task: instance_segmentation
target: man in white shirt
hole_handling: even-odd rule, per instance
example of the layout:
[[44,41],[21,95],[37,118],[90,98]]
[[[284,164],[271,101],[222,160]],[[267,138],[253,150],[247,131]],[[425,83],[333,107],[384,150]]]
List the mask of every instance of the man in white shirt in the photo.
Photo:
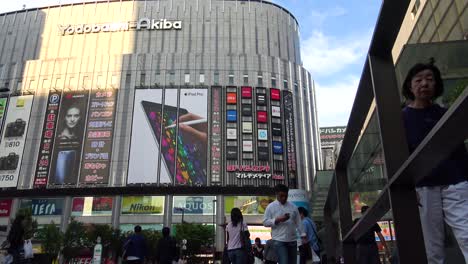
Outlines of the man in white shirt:
[[269,204],[265,211],[263,223],[265,227],[271,227],[272,233],[273,246],[279,258],[279,264],[291,264],[297,262],[297,240],[296,229],[298,230],[304,243],[307,241],[306,235],[297,207],[293,204],[287,201],[289,188],[283,184],[279,184],[275,187],[275,191],[277,200]]

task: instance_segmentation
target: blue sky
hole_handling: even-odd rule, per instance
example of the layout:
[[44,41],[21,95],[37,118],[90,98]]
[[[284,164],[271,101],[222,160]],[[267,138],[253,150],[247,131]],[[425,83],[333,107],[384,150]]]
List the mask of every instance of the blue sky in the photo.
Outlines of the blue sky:
[[[320,126],[336,126],[347,125],[350,112],[368,48],[380,7],[382,1],[370,0],[270,0],[288,9],[298,20],[300,25],[302,57],[305,68],[309,70],[316,83],[317,107]],[[83,2],[75,0],[18,0],[14,1],[2,1],[0,8],[0,13],[21,9],[24,4],[29,8],[60,3]]]

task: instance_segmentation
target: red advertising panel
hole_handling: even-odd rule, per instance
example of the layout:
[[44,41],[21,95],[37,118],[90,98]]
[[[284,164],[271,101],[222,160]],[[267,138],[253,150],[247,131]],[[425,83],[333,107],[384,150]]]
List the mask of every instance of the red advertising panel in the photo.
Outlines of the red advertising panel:
[[7,199],[3,200],[0,200],[0,217],[9,217],[11,212],[12,199]]
[[89,91],[67,91],[62,94],[55,138],[48,183],[50,185],[72,185],[76,184],[78,180],[85,127],[85,121],[87,114],[89,95]]
[[51,159],[54,142],[55,131],[57,123],[58,116],[61,97],[61,93],[52,92],[49,93],[45,116],[43,127],[39,153],[37,161],[34,184],[34,188],[45,188],[47,184],[48,175]]
[[95,91],[91,94],[90,99],[88,114],[86,136],[83,153],[80,175],[80,183],[91,184],[97,183],[102,184],[107,184],[109,177],[111,159],[116,106],[117,94],[117,90],[111,89],[112,90]]
[[226,95],[226,100],[227,104],[236,104],[237,102],[237,93],[229,92]]
[[271,88],[270,91],[270,96],[271,100],[279,101],[280,99],[280,90],[278,89]]
[[248,98],[248,99],[252,98],[252,88],[250,87],[242,87],[241,90],[242,98]]
[[267,121],[267,112],[265,111],[258,111],[257,114],[257,122],[260,123],[266,123]]

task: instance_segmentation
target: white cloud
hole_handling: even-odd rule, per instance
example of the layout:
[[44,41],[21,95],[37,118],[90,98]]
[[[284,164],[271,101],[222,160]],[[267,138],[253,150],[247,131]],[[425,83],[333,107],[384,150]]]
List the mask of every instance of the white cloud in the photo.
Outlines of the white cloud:
[[336,81],[328,85],[321,85],[320,83],[316,83],[316,98],[319,123],[319,127],[347,125],[347,124],[354,100],[360,77],[354,75],[350,75]]
[[323,77],[329,77],[335,75],[349,66],[359,64],[367,51],[371,36],[370,32],[366,32],[362,34],[357,34],[347,37],[339,37],[329,36],[320,31],[313,31],[310,37],[302,41],[302,56],[304,67],[309,70],[314,78]]

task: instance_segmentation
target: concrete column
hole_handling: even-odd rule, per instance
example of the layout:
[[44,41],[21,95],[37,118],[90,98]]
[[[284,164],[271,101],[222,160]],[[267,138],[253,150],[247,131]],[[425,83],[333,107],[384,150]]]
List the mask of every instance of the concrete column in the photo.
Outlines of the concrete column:
[[170,227],[172,223],[172,215],[173,199],[173,195],[167,195],[165,198],[164,215],[163,222],[163,226],[168,227]]
[[122,203],[122,196],[115,196],[113,200],[112,217],[111,223],[113,228],[119,228],[120,224],[121,205]]
[[225,229],[221,226],[219,226],[223,224],[227,221],[225,220],[224,207],[224,196],[222,195],[217,195],[216,198],[216,224],[215,228],[216,232],[215,241],[216,251],[218,252],[222,252],[224,248],[225,240]]
[[64,204],[63,211],[61,217],[60,230],[63,232],[65,232],[67,228],[69,223],[69,219],[71,215],[72,203],[72,197],[68,196],[67,195],[64,199]]

